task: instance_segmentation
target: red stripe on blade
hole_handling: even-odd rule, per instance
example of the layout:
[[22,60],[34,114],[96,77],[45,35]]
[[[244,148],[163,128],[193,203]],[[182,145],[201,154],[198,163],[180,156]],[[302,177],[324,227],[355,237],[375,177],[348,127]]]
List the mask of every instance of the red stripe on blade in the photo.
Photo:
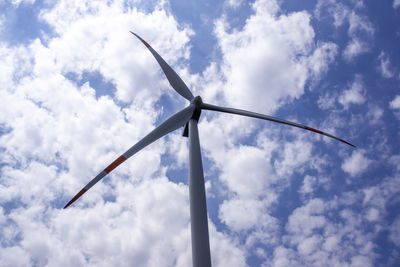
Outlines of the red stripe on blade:
[[136,34],[134,32],[130,31],[131,33],[141,40],[144,45],[148,48],[150,48],[150,45],[140,37]]
[[118,166],[126,160],[126,158],[122,155],[113,162],[106,168],[103,170],[107,173],[109,173]]
[[150,46],[146,41],[142,40],[141,40],[146,47],[149,48],[150,48]]
[[321,134],[325,134],[323,132],[313,128],[305,126],[304,128],[307,130],[308,130]]
[[73,197],[64,208],[65,210],[68,207],[74,202],[88,190],[84,188],[81,191]]

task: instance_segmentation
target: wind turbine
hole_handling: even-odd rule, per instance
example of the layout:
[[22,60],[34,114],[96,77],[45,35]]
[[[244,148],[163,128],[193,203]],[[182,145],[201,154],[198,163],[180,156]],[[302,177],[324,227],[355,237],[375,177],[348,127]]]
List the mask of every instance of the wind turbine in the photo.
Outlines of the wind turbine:
[[189,137],[189,189],[192,251],[193,267],[202,267],[211,266],[206,201],[204,178],[201,155],[198,131],[198,121],[201,114],[202,110],[207,110],[223,112],[266,120],[300,128],[330,137],[353,147],[356,147],[348,142],[332,135],[304,125],[270,116],[244,110],[217,106],[209,104],[203,102],[200,96],[194,96],[180,77],[150,45],[138,35],[131,31],[149,50],[160,65],[170,84],[175,90],[179,94],[185,98],[190,102],[188,106],[172,116],[152,131],[115,160],[95,177],[72,198],[66,205],[64,209],[68,207],[99,181],[126,160],[150,144],[167,134],[179,128],[184,126],[183,136]]

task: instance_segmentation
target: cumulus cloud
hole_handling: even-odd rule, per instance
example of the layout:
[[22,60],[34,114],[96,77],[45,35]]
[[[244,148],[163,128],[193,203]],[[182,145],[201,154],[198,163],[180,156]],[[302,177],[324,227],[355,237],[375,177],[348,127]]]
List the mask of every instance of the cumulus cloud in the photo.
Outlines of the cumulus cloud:
[[368,47],[367,43],[357,38],[353,38],[346,47],[344,51],[343,50],[343,55],[345,59],[350,60],[354,58],[356,56],[367,51],[368,51]]
[[[152,10],[131,7],[122,1],[96,2],[61,1],[41,12],[40,19],[53,30],[23,47],[0,44],[0,150],[1,173],[0,186],[0,266],[48,265],[53,266],[189,266],[191,262],[188,189],[186,184],[171,182],[186,179],[187,144],[178,131],[146,148],[93,188],[68,210],[59,210],[70,198],[100,170],[151,130],[165,114],[158,104],[165,95],[182,106],[151,55],[128,31],[135,30],[150,43],[205,100],[271,113],[304,95],[306,82],[316,83],[324,77],[340,52],[340,47],[333,42],[316,41],[309,14],[305,11],[283,14],[277,1],[265,0],[253,3],[253,12],[241,28],[232,28],[225,16],[216,20],[215,33],[222,61],[212,62],[202,74],[191,74],[186,67],[190,54],[190,39],[193,33],[188,25],[178,23],[164,0]],[[278,125],[242,117],[205,111],[199,126],[206,168],[207,192],[218,205],[211,211],[214,215],[209,224],[213,266],[247,266],[249,257],[256,257],[266,265],[285,266],[315,265],[320,266],[367,266],[374,263],[374,234],[359,227],[363,225],[380,224],[385,213],[386,200],[396,195],[398,180],[392,179],[384,186],[368,187],[356,192],[332,194],[325,201],[317,197],[319,187],[327,185],[327,174],[321,170],[321,165],[336,164],[321,156],[311,141],[320,137],[294,129],[283,128]],[[365,102],[365,92],[357,79],[340,95],[325,95],[335,99],[332,105],[326,101],[321,106],[329,107],[338,103],[346,107]],[[342,163],[343,170],[351,176],[361,175],[371,161],[364,151],[357,151]],[[112,88],[100,96],[96,87],[84,78],[87,73],[95,73]],[[377,119],[382,116],[378,107],[370,116]],[[350,16],[348,11],[342,20],[338,12],[337,25]],[[292,193],[300,193],[301,201],[294,200]],[[390,232],[396,241],[395,222]],[[357,31],[369,31],[360,26],[354,26]],[[279,213],[284,205],[286,214]]]
[[393,72],[391,68],[390,58],[383,52],[381,52],[381,53],[378,58],[378,59],[380,62],[379,68],[378,68],[384,78],[390,78],[394,76]]
[[389,106],[393,111],[396,116],[396,117],[400,119],[400,95],[397,95],[393,100],[389,102]]
[[[260,149],[252,147],[242,147],[233,151],[229,151],[229,154],[235,154],[235,158],[226,159],[222,167],[221,179],[227,186],[234,196],[224,201],[220,207],[219,216],[220,220],[230,227],[231,230],[246,233],[246,242],[249,247],[255,242],[271,243],[275,242],[277,231],[277,219],[268,214],[271,206],[277,199],[277,194],[273,192],[272,187],[277,181],[277,177],[271,169],[268,159]],[[244,212],[248,215],[243,216]]]
[[365,102],[365,95],[362,82],[360,76],[357,76],[354,81],[351,85],[349,89],[345,90],[339,97],[338,99],[339,103],[343,105],[346,109],[347,108],[352,104],[361,104]]
[[4,29],[4,25],[6,18],[4,14],[0,15],[0,33],[2,33]]
[[[268,163],[268,159],[261,149],[253,147],[242,146],[231,152],[236,155],[235,158],[226,161],[226,165],[221,167],[225,169],[221,178],[227,183],[229,183],[229,187],[239,196],[243,198],[256,198],[263,194],[263,189],[270,183],[276,181],[276,177],[270,168]],[[253,170],[250,174],[247,170],[249,168]]]
[[243,2],[243,0],[227,0],[228,5],[233,8],[235,9],[239,7]]
[[310,72],[313,77],[314,80],[318,81],[322,75],[326,73],[328,71],[329,67],[334,61],[337,54],[338,49],[337,45],[331,42],[327,43],[325,43],[319,44],[309,59]]
[[304,194],[308,194],[312,193],[317,182],[317,178],[312,176],[306,175],[303,181],[301,188],[299,190],[300,193]]
[[337,100],[337,96],[331,93],[327,93],[325,94],[320,96],[317,102],[319,108],[323,110],[331,109],[335,107],[335,104]]
[[328,17],[333,17],[333,25],[337,28],[341,27],[347,23],[349,25],[347,33],[349,40],[342,53],[345,60],[350,61],[354,59],[357,56],[370,50],[369,42],[373,37],[375,30],[371,22],[362,13],[365,7],[362,1],[354,1],[345,3],[332,0],[327,1],[319,0],[317,4],[314,12],[318,20],[324,18],[323,14],[327,11]]
[[288,142],[283,145],[282,151],[280,155],[282,159],[275,161],[274,167],[279,175],[284,176],[291,174],[295,171],[297,167],[302,166],[305,162],[310,162],[311,158],[311,154],[313,146],[312,143],[299,139],[293,142]]
[[395,244],[396,244],[396,246],[400,247],[400,218],[398,215],[392,224],[391,224],[390,228],[390,232],[389,237],[391,241]]
[[[311,235],[313,231],[317,230],[325,225],[326,221],[325,217],[322,215],[324,211],[325,207],[324,206],[324,202],[320,199],[312,199],[304,206],[296,209],[289,218],[288,222],[286,226],[286,230],[290,233],[295,234],[299,234],[307,236]],[[307,223],[304,222],[307,221]]]
[[369,123],[372,124],[377,124],[381,122],[383,120],[381,120],[384,113],[384,111],[381,107],[373,105],[370,105],[369,108],[369,112],[368,110],[367,116],[369,119]]
[[[354,202],[342,201],[335,199],[327,201],[317,198],[313,198],[303,205],[295,209],[291,214],[285,227],[287,232],[283,237],[282,245],[275,247],[271,262],[272,266],[297,266],[301,265],[314,266],[333,266],[337,265],[346,266],[373,266],[371,262],[375,259],[374,248],[372,242],[372,235],[364,232],[359,223],[363,222],[364,218],[350,209]],[[331,216],[332,211],[334,213],[339,212],[340,216]]]
[[400,95],[397,95],[389,104],[390,108],[396,110],[400,109]]
[[349,43],[343,52],[344,59],[351,60],[356,56],[369,50],[368,38],[372,37],[374,33],[374,29],[372,25],[366,18],[361,16],[352,11],[349,17],[349,25],[348,34],[351,39]]
[[217,20],[215,30],[219,45],[223,55],[223,60],[221,68],[226,80],[222,93],[227,103],[240,108],[251,108],[256,111],[272,113],[280,106],[302,96],[307,79],[319,79],[327,70],[329,65],[334,59],[337,49],[333,43],[326,43],[314,44],[315,33],[310,24],[310,15],[305,12],[296,12],[286,15],[282,14],[278,15],[279,7],[275,1],[266,0],[253,3],[254,15],[247,19],[245,26],[241,29],[232,29],[228,22],[224,19]]
[[[336,91],[330,91],[320,96],[317,102],[319,109],[326,110],[338,108],[338,104],[342,105],[347,111],[352,105],[360,105],[365,103],[367,99],[366,94],[365,86],[361,75],[356,75],[353,82],[347,85],[347,89],[342,91],[339,95]],[[371,120],[368,122],[373,123],[377,123],[383,114],[383,109],[376,105],[370,105],[370,107],[367,115]]]
[[349,25],[348,34],[351,39],[351,41],[344,51],[344,55],[345,59],[351,60],[351,59],[360,54],[369,50],[368,40],[372,37],[375,31],[370,21],[365,17],[358,14],[353,10],[349,16]]
[[[45,208],[35,205],[26,209],[15,210],[9,216],[11,222],[17,224],[23,237],[20,245],[23,250],[30,255],[30,265],[35,262],[41,265],[75,265],[80,266],[87,265],[94,266],[100,264],[126,266],[138,263],[151,266],[155,266],[161,263],[169,265],[176,261],[183,261],[181,266],[185,266],[190,260],[190,255],[185,251],[189,248],[181,245],[190,240],[188,233],[188,202],[185,186],[171,183],[166,179],[157,179],[134,187],[128,184],[117,187],[118,197],[115,202],[111,202],[104,205],[100,203],[90,209],[79,209],[73,208],[67,211],[54,210],[53,208]],[[163,202],[168,202],[176,209],[173,215],[168,213],[173,211]],[[44,216],[50,216],[45,222],[33,218]],[[171,233],[169,237],[163,233],[164,238],[159,238],[160,232]],[[130,194],[129,201],[123,195]],[[175,254],[171,250],[182,251]],[[157,225],[152,225],[154,221],[158,221]],[[153,197],[146,197],[147,193]],[[179,259],[184,256],[186,260]],[[174,222],[168,222],[171,218]],[[182,209],[187,211],[182,213]]]
[[[122,3],[117,2],[109,5],[92,2],[86,4],[82,2],[69,2],[61,1],[50,12],[42,12],[41,19],[53,26],[55,31],[61,35],[50,43],[49,48],[57,55],[55,59],[58,65],[62,65],[61,72],[66,73],[81,73],[85,71],[99,71],[104,78],[114,84],[118,100],[125,102],[135,100],[143,102],[155,102],[162,92],[161,88],[167,88],[170,93],[169,85],[164,79],[160,79],[160,73],[159,66],[150,53],[144,50],[143,46],[128,30],[132,30],[140,35],[145,39],[179,72],[180,66],[176,64],[178,60],[187,59],[189,54],[188,40],[191,33],[190,28],[181,28],[173,18],[167,13],[165,9],[157,8],[151,13],[144,13],[134,8],[130,9],[126,12],[120,12],[123,8]],[[174,56],[180,54],[181,58]],[[109,18],[114,18],[111,22]]]
[[354,36],[357,32],[364,32],[369,35],[371,35],[374,33],[374,29],[370,22],[364,17],[361,16],[353,11],[349,16],[349,27],[348,32],[350,36]]
[[11,0],[10,2],[15,6],[19,6],[21,4],[34,4],[35,2],[35,0]]
[[378,210],[375,208],[371,208],[367,211],[366,218],[367,220],[371,222],[377,221],[380,217],[379,214],[380,216],[379,210]]
[[356,176],[362,174],[369,166],[372,162],[372,161],[365,156],[365,151],[361,150],[357,150],[359,151],[354,151],[351,156],[344,160],[342,167],[343,170],[348,173],[352,176]]
[[393,3],[393,8],[396,9],[399,7],[400,7],[400,0],[394,0]]
[[[0,46],[0,79],[3,87],[0,92],[1,162],[0,201],[5,208],[0,217],[2,244],[0,251],[0,266],[48,265],[53,266],[128,266],[135,264],[146,266],[188,266],[191,262],[189,218],[187,185],[171,183],[165,176],[166,169],[161,168],[161,155],[168,151],[164,140],[160,140],[137,155],[96,186],[68,210],[59,210],[76,192],[111,161],[154,128],[160,112],[152,106],[169,86],[154,59],[144,46],[130,34],[129,30],[135,30],[149,40],[178,71],[182,68],[180,64],[188,58],[188,41],[192,30],[180,26],[169,12],[159,7],[148,13],[122,5],[119,1],[106,3],[59,1],[55,6],[41,12],[40,18],[54,29],[56,36],[48,36],[45,43],[37,39],[25,46],[8,47],[3,42]],[[243,256],[225,234],[213,236],[213,245],[218,247],[212,257],[216,266],[224,265],[223,257],[228,255],[233,261],[244,262]],[[86,72],[96,72],[115,89],[100,97],[90,83],[81,83],[82,78]],[[16,209],[8,203],[16,203]]]
[[333,17],[334,21],[334,26],[337,27],[341,26],[345,21],[350,12],[347,6],[340,2],[337,2],[333,0],[323,1],[324,0],[319,0],[317,4],[314,12],[317,18],[321,20],[323,11],[327,11],[330,16]]

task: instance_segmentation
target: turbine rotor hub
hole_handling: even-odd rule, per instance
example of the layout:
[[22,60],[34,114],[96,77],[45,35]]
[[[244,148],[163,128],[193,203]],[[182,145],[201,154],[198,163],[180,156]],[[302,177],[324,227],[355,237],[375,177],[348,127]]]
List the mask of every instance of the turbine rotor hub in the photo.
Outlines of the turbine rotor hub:
[[200,96],[197,96],[191,100],[191,106],[192,104],[195,108],[195,110],[193,112],[192,119],[195,119],[197,122],[199,118],[201,113],[202,105],[202,100]]
[[191,105],[192,103],[197,109],[198,105],[201,109],[201,104],[203,103],[202,100],[203,99],[199,96],[194,97],[191,101]]

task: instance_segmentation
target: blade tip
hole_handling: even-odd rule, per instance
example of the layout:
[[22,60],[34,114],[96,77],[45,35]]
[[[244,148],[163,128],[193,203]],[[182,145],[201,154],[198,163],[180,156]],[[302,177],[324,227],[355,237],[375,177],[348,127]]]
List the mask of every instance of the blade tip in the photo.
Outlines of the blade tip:
[[353,147],[354,148],[356,148],[356,146],[350,143],[346,143],[349,145]]
[[152,47],[148,44],[148,43],[135,33],[132,31],[129,32],[131,33],[135,36],[148,48]]
[[356,146],[342,139],[339,139],[340,141],[346,144],[355,148],[356,148]]
[[73,203],[88,190],[85,188],[83,188],[65,205],[63,209],[66,209],[67,208]]

